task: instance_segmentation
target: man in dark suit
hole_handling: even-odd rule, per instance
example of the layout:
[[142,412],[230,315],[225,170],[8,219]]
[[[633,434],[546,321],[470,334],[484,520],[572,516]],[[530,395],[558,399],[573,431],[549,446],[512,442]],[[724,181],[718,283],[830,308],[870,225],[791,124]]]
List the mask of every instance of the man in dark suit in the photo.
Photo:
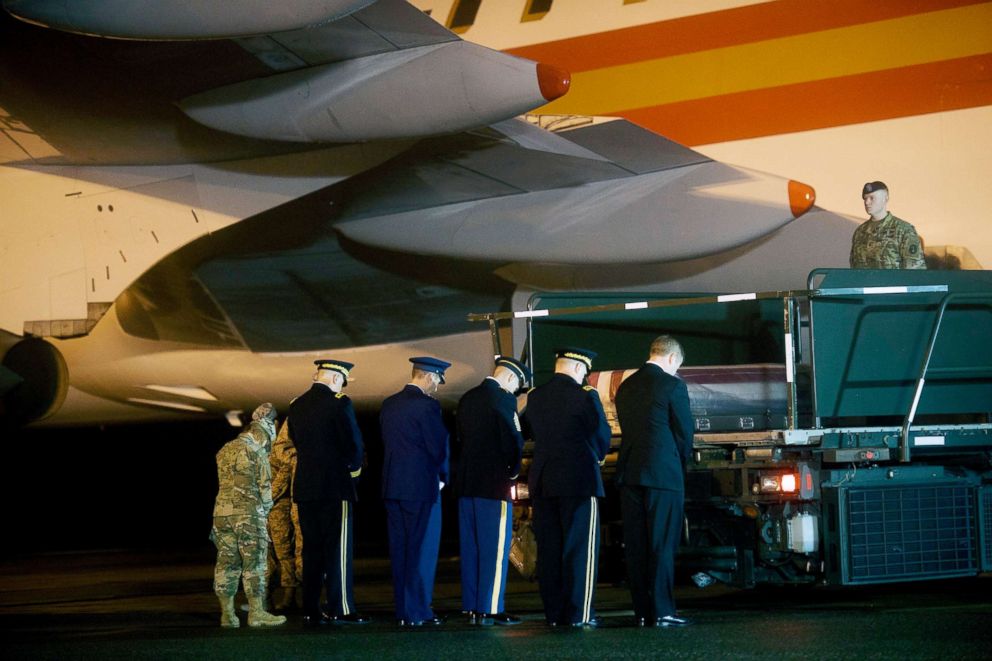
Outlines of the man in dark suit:
[[463,396],[459,402],[456,415],[458,438],[461,444],[461,453],[457,471],[456,490],[458,497],[462,604],[471,624],[490,625],[515,625],[520,619],[504,611],[504,600],[513,522],[511,488],[520,470],[523,441],[515,396],[530,377],[530,369],[512,357],[498,357],[493,374]]
[[683,347],[673,338],[664,334],[652,342],[647,363],[620,385],[615,398],[622,439],[615,480],[620,487],[625,553],[635,617],[641,626],[685,626],[689,620],[677,616],[673,597],[674,563],[681,537],[684,497],[684,475],[693,447],[693,422],[686,383],[675,374],[683,361]]
[[[346,624],[365,624],[369,618],[355,611],[353,588],[353,505],[357,501],[356,484],[363,462],[363,442],[350,399],[342,391],[348,380],[353,364],[341,360],[323,359],[314,362],[317,368],[311,389],[292,402],[288,417],[289,435],[298,452],[293,487],[293,501],[297,503],[302,535],[306,542],[303,546],[303,593],[304,625],[311,626],[327,623]],[[327,610],[321,610],[319,603],[322,584],[326,588]]]
[[440,404],[433,396],[444,381],[444,373],[451,363],[431,357],[409,358],[413,365],[411,383],[384,401],[380,413],[381,430],[384,446],[384,459],[382,493],[386,510],[397,622],[401,626],[419,626],[425,624],[443,625],[444,618],[435,615],[431,606],[433,586],[440,541],[441,521],[440,491],[448,481],[449,448],[447,431],[442,420]]
[[534,454],[528,481],[534,512],[534,529],[538,550],[537,570],[541,595],[548,625],[569,624],[577,627],[598,625],[592,606],[597,570],[600,536],[597,498],[604,497],[600,466],[609,449],[611,433],[597,391],[582,384],[590,370],[595,353],[586,349],[564,348],[556,352],[555,373],[549,381],[530,392],[524,418],[534,440]]

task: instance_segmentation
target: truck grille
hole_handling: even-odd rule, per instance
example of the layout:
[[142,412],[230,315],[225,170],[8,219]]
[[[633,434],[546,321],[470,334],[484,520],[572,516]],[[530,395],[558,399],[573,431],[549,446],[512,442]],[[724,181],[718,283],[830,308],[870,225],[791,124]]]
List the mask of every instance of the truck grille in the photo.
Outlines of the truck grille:
[[987,486],[979,489],[979,504],[981,521],[980,526],[980,550],[982,558],[982,571],[992,571],[992,487]]
[[969,487],[961,485],[931,485],[894,488],[852,488],[847,491],[846,510],[848,534],[848,582],[867,583],[963,575],[977,572],[974,492]]

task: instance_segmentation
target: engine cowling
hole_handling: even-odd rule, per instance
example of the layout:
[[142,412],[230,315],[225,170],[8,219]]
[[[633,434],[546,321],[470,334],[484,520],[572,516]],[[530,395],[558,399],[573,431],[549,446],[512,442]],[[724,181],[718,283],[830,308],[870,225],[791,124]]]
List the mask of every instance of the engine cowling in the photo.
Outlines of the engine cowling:
[[0,373],[0,402],[0,417],[5,422],[18,426],[46,418],[58,411],[65,399],[69,382],[67,365],[63,357],[56,347],[42,339],[29,337],[14,343],[3,357]]

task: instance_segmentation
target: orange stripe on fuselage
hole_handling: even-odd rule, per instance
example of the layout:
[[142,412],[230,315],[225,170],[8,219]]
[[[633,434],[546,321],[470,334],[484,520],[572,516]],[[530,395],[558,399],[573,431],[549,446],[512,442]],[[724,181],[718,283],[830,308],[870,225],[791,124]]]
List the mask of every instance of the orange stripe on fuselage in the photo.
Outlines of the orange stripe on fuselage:
[[927,64],[672,103],[651,107],[620,111],[614,113],[683,144],[691,146],[773,135],[982,106],[992,105],[992,54],[987,54]]
[[969,5],[986,4],[988,0],[879,0],[872,2],[861,0],[781,0],[653,23],[649,24],[510,49],[506,53],[565,68],[574,73],[684,54],[845,27]]

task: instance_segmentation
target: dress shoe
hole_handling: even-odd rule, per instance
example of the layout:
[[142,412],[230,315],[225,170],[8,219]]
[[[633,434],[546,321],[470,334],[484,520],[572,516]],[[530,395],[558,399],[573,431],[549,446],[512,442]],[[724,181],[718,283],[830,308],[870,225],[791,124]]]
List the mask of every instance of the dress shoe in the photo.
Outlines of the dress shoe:
[[691,624],[690,620],[673,615],[670,615],[655,619],[655,627],[680,627],[687,626]]
[[370,617],[360,613],[355,612],[350,614],[330,617],[330,621],[334,624],[341,624],[345,625],[352,624],[366,624],[372,621]]
[[418,627],[423,625],[423,621],[408,620],[402,619],[397,620],[397,625],[402,628],[409,628]]
[[481,620],[480,624],[487,626],[495,624],[502,626],[510,626],[520,624],[521,622],[520,618],[505,612],[494,614],[486,614],[480,615]]
[[469,610],[471,611],[462,611],[462,614],[466,616],[468,624],[473,626],[479,624],[479,615],[477,612]]
[[594,617],[589,620],[581,622],[573,622],[570,626],[577,628],[595,628],[601,626],[601,621],[598,617]]
[[325,613],[322,612],[318,614],[308,614],[303,616],[303,626],[307,628],[313,628],[330,624],[331,620]]
[[423,621],[422,624],[427,625],[439,626],[445,624],[447,620],[447,617],[442,615],[435,615],[430,618]]

